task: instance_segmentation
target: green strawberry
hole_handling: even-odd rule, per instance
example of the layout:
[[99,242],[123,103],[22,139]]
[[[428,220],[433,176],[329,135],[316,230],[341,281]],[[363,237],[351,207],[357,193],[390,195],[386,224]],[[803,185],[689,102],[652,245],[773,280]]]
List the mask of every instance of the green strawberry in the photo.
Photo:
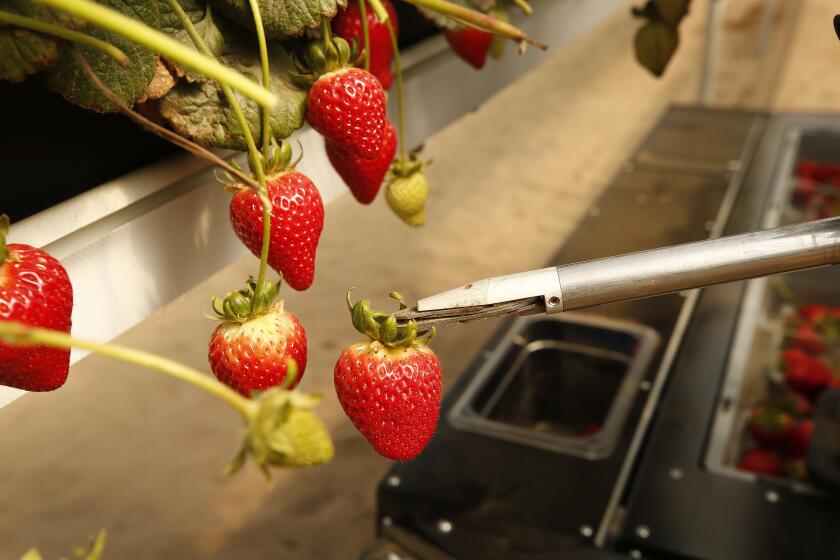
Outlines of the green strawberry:
[[428,193],[428,183],[422,172],[422,166],[419,162],[415,162],[408,167],[398,162],[392,170],[393,175],[386,188],[385,195],[389,207],[396,213],[399,218],[412,227],[422,226],[425,222],[425,205]]

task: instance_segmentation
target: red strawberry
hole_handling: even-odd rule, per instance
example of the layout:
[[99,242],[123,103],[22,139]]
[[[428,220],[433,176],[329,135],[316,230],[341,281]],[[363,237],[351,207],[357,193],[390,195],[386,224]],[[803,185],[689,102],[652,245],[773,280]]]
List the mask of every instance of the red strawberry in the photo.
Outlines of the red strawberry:
[[[6,244],[5,240],[9,227],[9,218],[4,215],[0,217],[0,320],[19,322],[28,325],[66,332],[70,332],[73,301],[72,287],[66,271],[59,262],[41,249],[21,244]],[[0,342],[0,384],[29,391],[51,391],[63,386],[68,374],[70,350],[46,347],[6,345]]]
[[347,294],[354,326],[370,340],[352,345],[344,350],[337,361],[334,372],[335,387],[340,404],[351,421],[379,454],[391,460],[410,460],[420,453],[433,435],[439,415],[441,394],[441,366],[435,354],[428,346],[430,338],[416,338],[416,327],[412,322],[406,327],[397,328],[394,316],[371,311],[366,299],[352,305]]
[[[297,290],[306,290],[314,280],[315,256],[324,221],[324,207],[319,191],[306,176],[294,170],[281,172],[268,178],[267,183],[268,196],[272,204],[271,235],[268,264],[281,275],[288,285]],[[230,217],[235,233],[251,252],[258,257],[261,253],[263,234],[263,208],[259,197],[253,190],[242,188],[234,196],[230,205]]]
[[786,440],[793,426],[793,419],[789,413],[765,406],[760,405],[753,408],[749,423],[750,432],[754,439],[760,444],[766,446],[773,446],[781,443]]
[[[370,48],[369,58],[370,62],[370,71],[379,81],[386,91],[391,87],[393,79],[391,71],[391,65],[394,54],[387,26],[380,21],[369,4],[366,3],[366,15]],[[358,45],[364,47],[364,42],[361,15],[358,2],[350,2],[346,8],[338,13],[332,20],[332,29],[334,33],[351,43],[355,40]],[[398,21],[395,9],[389,0],[381,0],[389,16],[389,20],[394,28],[395,34],[398,34]],[[361,60],[358,66],[363,66]]]
[[791,344],[794,346],[815,354],[823,353],[826,349],[826,345],[822,338],[815,329],[813,324],[809,322],[803,322],[797,326],[791,338]]
[[279,285],[267,281],[260,287],[251,279],[249,289],[229,294],[222,303],[214,298],[213,307],[223,320],[212,334],[209,346],[209,364],[217,379],[247,397],[255,390],[260,391],[279,385],[285,380],[290,357],[298,367],[295,379],[288,385],[289,389],[294,388],[304,373],[307,359],[307,342],[305,330],[294,315],[284,311],[282,300],[274,303]]
[[812,324],[815,325],[821,322],[828,316],[829,310],[827,306],[815,304],[802,304],[798,310],[800,315]]
[[379,190],[395,155],[397,147],[397,136],[392,124],[386,120],[385,133],[380,151],[375,159],[366,159],[359,157],[356,153],[330,141],[326,141],[326,151],[331,163],[347,185],[355,198],[362,204],[368,204],[372,202]]
[[481,69],[485,64],[488,52],[493,40],[493,35],[489,33],[470,27],[466,27],[455,30],[451,30],[445,31],[445,38],[455,53],[461,58],[477,69]]
[[818,193],[818,188],[817,184],[813,179],[802,177],[797,179],[793,195],[793,200],[796,205],[802,207],[807,206]]
[[786,437],[782,448],[783,454],[787,457],[799,457],[804,456],[807,452],[811,442],[814,425],[813,419],[804,419],[793,426],[789,431]]
[[743,455],[738,463],[737,467],[742,470],[759,474],[778,477],[782,476],[783,468],[783,462],[780,456],[776,452],[759,448],[755,448],[748,451]]
[[[809,395],[813,394],[825,388],[830,384],[832,377],[831,369],[821,360],[804,353],[797,349],[790,349],[784,352],[788,356],[785,360],[785,380],[788,385],[795,390]],[[802,354],[794,354],[797,350]]]
[[800,177],[813,179],[817,168],[819,165],[816,161],[812,160],[804,160],[797,164],[795,172],[796,176]]

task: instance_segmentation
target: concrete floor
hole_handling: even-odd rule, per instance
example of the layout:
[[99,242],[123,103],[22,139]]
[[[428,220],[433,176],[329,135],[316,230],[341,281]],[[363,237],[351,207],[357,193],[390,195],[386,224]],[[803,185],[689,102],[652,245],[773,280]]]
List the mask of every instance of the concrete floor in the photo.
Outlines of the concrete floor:
[[[706,3],[696,1],[684,28],[677,59],[662,80],[654,80],[636,66],[630,51],[635,25],[622,10],[590,34],[553,54],[544,65],[426,142],[424,157],[435,161],[427,173],[432,187],[426,227],[418,232],[401,227],[380,198],[370,209],[345,196],[329,206],[319,252],[316,284],[303,295],[286,290],[287,308],[296,313],[309,332],[310,358],[302,388],[326,395],[318,411],[333,435],[338,453],[331,464],[306,471],[278,473],[272,485],[249,469],[230,479],[219,474],[238,447],[240,421],[233,412],[210,396],[155,374],[94,357],[76,366],[66,387],[53,394],[26,396],[0,412],[3,447],[0,468],[6,482],[0,488],[0,558],[15,559],[34,543],[49,557],[56,557],[101,527],[110,532],[107,558],[298,559],[354,558],[374,538],[374,485],[390,465],[370,449],[342,414],[332,389],[332,367],[341,348],[356,339],[341,298],[350,285],[385,307],[387,291],[400,288],[411,299],[455,286],[466,280],[540,267],[556,250],[668,104],[695,99]],[[758,0],[727,0],[727,30],[715,102],[723,106],[799,110],[840,111],[840,79],[834,71],[840,52],[830,24],[836,8],[829,0],[783,1],[776,27],[792,19],[795,3],[803,5],[788,53],[774,43],[767,58],[756,57]],[[248,257],[210,279],[117,341],[168,356],[206,370],[206,342],[213,325],[203,318],[210,293],[221,294],[238,286],[256,268],[256,260]],[[490,322],[444,330],[434,346],[444,364],[447,388],[496,324]]]

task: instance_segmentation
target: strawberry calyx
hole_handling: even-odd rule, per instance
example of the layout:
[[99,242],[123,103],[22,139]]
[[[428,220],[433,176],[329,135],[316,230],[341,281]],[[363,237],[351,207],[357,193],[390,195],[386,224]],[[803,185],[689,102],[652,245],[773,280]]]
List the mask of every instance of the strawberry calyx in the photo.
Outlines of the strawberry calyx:
[[270,466],[291,467],[307,467],[325,463],[331,460],[334,454],[334,447],[326,428],[311,409],[321,400],[321,396],[289,389],[298,373],[297,362],[290,357],[287,362],[287,375],[282,384],[265,391],[254,394],[248,418],[248,423],[242,447],[226,470],[225,474],[232,474],[241,469],[250,457],[256,466],[270,479]]
[[273,305],[279,291],[281,281],[273,282],[265,280],[259,284],[253,277],[249,277],[247,287],[241,290],[228,293],[223,300],[212,296],[212,307],[219,319],[244,323],[270,310],[274,310],[279,306],[282,311],[282,299],[277,305]]
[[6,240],[10,227],[10,220],[7,214],[0,214],[0,267],[8,260],[10,253],[6,244]]
[[[386,313],[371,309],[369,300],[363,299],[353,303],[351,297],[353,289],[348,292],[346,302],[351,315],[352,324],[357,331],[365,335],[373,342],[379,343],[390,348],[408,348],[422,346],[428,346],[436,336],[436,331],[434,327],[429,333],[419,337],[416,322],[411,320],[404,326],[398,326],[395,315]],[[400,310],[407,308],[402,295],[397,292],[391,292],[388,296],[399,302]]]
[[421,171],[432,162],[424,162],[420,161],[416,154],[413,153],[407,158],[400,157],[395,159],[390,168],[388,173],[391,180],[395,178],[405,178]]
[[295,70],[288,73],[293,81],[298,85],[308,89],[319,79],[324,75],[353,67],[358,57],[355,41],[352,46],[344,39],[340,37],[325,37],[318,41],[312,41],[305,48],[302,59],[294,57]]

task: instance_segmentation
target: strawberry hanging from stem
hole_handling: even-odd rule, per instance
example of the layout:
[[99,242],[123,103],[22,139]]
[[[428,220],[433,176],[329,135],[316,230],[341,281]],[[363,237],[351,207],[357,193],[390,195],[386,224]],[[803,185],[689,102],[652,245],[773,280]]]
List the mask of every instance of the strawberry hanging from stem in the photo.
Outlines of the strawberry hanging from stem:
[[[218,380],[245,396],[285,383],[292,390],[300,380],[305,370],[307,361],[307,340],[305,330],[294,314],[285,311],[283,301],[275,301],[281,284],[263,280],[261,284],[250,278],[246,289],[230,293],[222,300],[213,297],[213,309],[223,322],[215,330],[211,336],[208,359],[211,369]],[[287,363],[290,358],[296,362],[296,376],[292,381],[288,381]]]
[[[419,454],[432,437],[439,417],[441,394],[441,364],[429,345],[435,335],[434,329],[427,336],[418,337],[416,324],[411,322],[405,327],[397,327],[395,316],[371,310],[369,302],[363,299],[353,304],[348,293],[347,302],[355,329],[366,336],[369,340],[348,346],[340,356],[334,369],[334,381],[339,402],[350,420],[380,455],[393,460],[410,460]],[[402,296],[392,292],[391,297],[398,300],[403,309]]]
[[[394,53],[390,40],[388,29],[384,22],[380,21],[375,12],[369,7],[367,0],[351,0],[345,9],[340,11],[332,20],[331,25],[333,32],[350,43],[355,42],[364,46],[364,68],[372,73],[380,82],[385,90],[390,89],[393,79],[391,69]],[[398,22],[395,9],[389,0],[380,0],[389,17],[388,21],[392,22],[395,32],[398,32]]]
[[322,42],[314,41],[309,44],[304,55],[304,64],[298,63],[298,71],[292,74],[295,81],[309,88],[307,107],[307,122],[328,140],[354,152],[366,159],[375,158],[381,145],[385,127],[386,103],[384,89],[378,80],[368,71],[353,67],[355,58],[347,41],[339,37],[332,38],[328,19],[324,18],[322,22]]
[[[73,301],[73,291],[68,275],[61,263],[43,250],[24,244],[5,244],[10,225],[8,216],[0,214],[0,321],[14,321],[29,325],[66,332],[70,332]],[[16,347],[0,343],[0,384],[29,391],[52,391],[62,386],[68,376],[70,355],[69,350],[38,346]]]
[[230,220],[237,236],[255,256],[262,256],[264,247],[264,236],[268,228],[267,263],[282,276],[288,285],[297,290],[304,290],[310,287],[314,279],[316,251],[324,223],[324,210],[322,198],[317,188],[308,177],[295,170],[296,162],[291,163],[291,145],[283,141],[268,161],[266,183],[267,197],[271,207],[269,228],[264,227],[265,201],[256,192],[239,184],[227,186],[235,193],[230,205]]

